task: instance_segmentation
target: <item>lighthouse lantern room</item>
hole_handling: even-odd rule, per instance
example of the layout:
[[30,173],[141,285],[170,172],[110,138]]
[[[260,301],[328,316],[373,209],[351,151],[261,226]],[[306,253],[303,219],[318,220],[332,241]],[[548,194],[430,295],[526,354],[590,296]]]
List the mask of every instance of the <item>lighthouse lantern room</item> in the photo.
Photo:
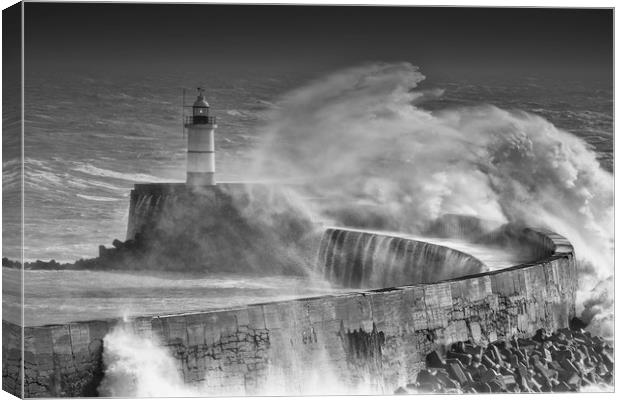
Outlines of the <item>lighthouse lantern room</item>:
[[194,186],[212,186],[216,185],[215,176],[215,159],[214,132],[217,126],[215,117],[209,115],[209,111],[210,107],[205,98],[203,88],[198,88],[198,95],[196,100],[192,106],[192,115],[185,118],[184,125],[188,132],[187,159],[187,184]]

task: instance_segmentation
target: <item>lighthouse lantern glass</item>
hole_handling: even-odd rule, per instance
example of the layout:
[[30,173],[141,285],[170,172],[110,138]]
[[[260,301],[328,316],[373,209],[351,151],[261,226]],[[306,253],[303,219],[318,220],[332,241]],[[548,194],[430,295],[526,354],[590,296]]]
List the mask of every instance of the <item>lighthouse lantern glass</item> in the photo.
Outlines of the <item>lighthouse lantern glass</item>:
[[193,115],[196,116],[204,116],[208,115],[208,108],[195,106],[194,108],[193,106]]

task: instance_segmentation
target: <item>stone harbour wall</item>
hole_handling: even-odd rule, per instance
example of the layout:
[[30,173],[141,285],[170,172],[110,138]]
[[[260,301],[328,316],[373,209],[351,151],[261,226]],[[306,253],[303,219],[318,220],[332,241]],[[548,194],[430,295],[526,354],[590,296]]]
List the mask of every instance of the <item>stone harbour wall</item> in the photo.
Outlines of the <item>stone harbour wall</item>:
[[181,183],[159,183],[155,184],[136,184],[130,195],[127,235],[125,243],[116,240],[112,249],[100,248],[100,257],[112,264],[117,263],[119,269],[137,269],[212,272],[226,272],[286,274],[302,274],[315,262],[317,243],[320,239],[320,231],[312,221],[295,208],[290,189],[274,185],[258,183],[221,183],[216,186],[191,187]]
[[[376,392],[391,393],[425,367],[425,355],[434,350],[443,350],[453,342],[469,340],[480,345],[515,336],[531,336],[539,327],[552,331],[566,326],[575,312],[576,269],[572,247],[564,238],[549,232],[530,229],[554,247],[551,255],[535,263],[428,284],[420,284],[304,299],[250,305],[243,308],[197,313],[138,318],[128,323],[134,333],[160,341],[178,361],[179,370],[187,384],[201,386],[202,393],[224,395],[290,394],[313,393],[311,385],[317,375],[328,377],[349,387],[359,386],[365,393]],[[103,376],[102,352],[104,336],[121,321],[107,320],[24,328],[25,397],[94,396]],[[3,376],[17,367],[20,361],[5,354],[11,354],[10,343],[3,340]]]
[[11,323],[3,320],[2,323],[2,390],[10,393],[18,397],[22,397],[22,330],[20,326]]

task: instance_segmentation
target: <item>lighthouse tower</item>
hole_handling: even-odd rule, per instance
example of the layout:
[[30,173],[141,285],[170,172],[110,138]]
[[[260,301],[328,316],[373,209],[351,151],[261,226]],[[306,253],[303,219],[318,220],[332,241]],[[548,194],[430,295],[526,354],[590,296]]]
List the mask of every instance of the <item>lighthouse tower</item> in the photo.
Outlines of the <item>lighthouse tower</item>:
[[195,186],[212,186],[216,185],[215,176],[215,162],[214,131],[217,126],[215,117],[209,115],[209,105],[205,99],[204,94],[204,89],[198,88],[198,97],[192,107],[192,115],[187,117],[184,124],[188,131],[187,164],[187,184]]

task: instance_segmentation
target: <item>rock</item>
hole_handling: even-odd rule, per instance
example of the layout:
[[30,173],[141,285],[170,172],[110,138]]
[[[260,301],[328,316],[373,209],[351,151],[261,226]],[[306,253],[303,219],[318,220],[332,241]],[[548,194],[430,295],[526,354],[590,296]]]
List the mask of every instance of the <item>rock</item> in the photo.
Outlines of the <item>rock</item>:
[[451,389],[460,389],[461,385],[456,381],[450,378],[448,374],[444,371],[441,372],[445,372],[444,373],[440,375],[438,371],[437,378],[441,383],[444,387]]
[[577,387],[581,386],[580,385],[581,380],[578,374],[574,373],[570,375],[570,376],[566,381],[566,383],[570,386]]
[[563,371],[563,369],[557,361],[550,361],[552,362],[548,363],[547,367],[556,371],[561,372]]
[[471,364],[472,360],[472,355],[465,353],[460,353],[449,351],[448,351],[446,355],[449,358],[459,359],[464,366],[467,366]]
[[438,351],[433,351],[426,356],[426,363],[428,367],[435,368],[445,368],[446,364],[446,363],[443,358],[439,353]]
[[461,386],[465,385],[468,381],[468,380],[463,370],[459,364],[455,362],[449,362],[447,368],[448,373],[449,373],[451,378],[455,379]]
[[535,370],[547,379],[553,378],[553,377],[557,376],[557,371],[550,370],[544,366],[541,362],[535,362],[534,365]]
[[484,354],[482,357],[481,361],[483,365],[484,365],[489,369],[490,369],[494,368],[496,364],[491,359],[487,354]]
[[551,362],[553,359],[550,351],[546,349],[544,349],[543,352],[543,356],[546,362]]
[[580,372],[570,360],[566,359],[565,359],[560,362],[560,364],[562,367],[567,373],[570,377],[571,374],[575,374],[579,375],[581,373]]
[[428,367],[437,368],[436,372],[430,371],[426,382],[423,373],[419,380],[434,392],[450,393],[509,392],[559,392],[576,391],[583,385],[613,384],[613,348],[602,339],[586,331],[574,323],[570,329],[560,329],[550,334],[544,329],[539,329],[531,339],[515,337],[490,343],[486,348],[466,342],[456,342],[445,355],[445,361],[439,352],[428,353],[426,362]]
[[485,393],[491,393],[491,388],[487,383],[481,382],[477,382],[474,386],[474,387],[478,392]]
[[567,392],[571,391],[571,387],[564,382],[559,382],[558,384],[553,387],[553,391],[558,392]]
[[598,384],[599,382],[600,384],[603,380],[603,378],[598,374],[594,372],[592,372],[588,375],[588,379],[592,380],[593,381]]
[[471,344],[466,344],[464,347],[464,351],[468,354],[472,355],[472,359],[476,359],[476,356],[479,360],[480,359],[483,353],[484,349],[480,346],[479,345],[475,346],[469,345]]
[[569,323],[569,326],[571,330],[575,331],[579,331],[586,328],[587,324],[580,319],[576,317],[573,317]]
[[548,339],[548,335],[545,328],[541,328],[537,330],[535,334],[532,338],[535,341],[539,342],[543,342],[547,340]]
[[528,381],[528,385],[533,391],[537,392],[541,392],[542,386],[534,377],[531,377]]
[[530,374],[528,370],[524,365],[520,364],[519,364],[516,371],[519,377],[521,377],[525,379],[529,379],[531,375]]
[[607,368],[608,370],[612,371],[614,366],[613,358],[607,351],[603,351],[602,353],[601,351],[600,357]]
[[599,363],[601,364],[597,364],[595,369],[596,373],[600,376],[603,376],[609,372],[604,363]]
[[540,376],[539,379],[540,384],[541,382],[541,391],[546,392],[550,392],[553,386],[552,381],[552,379],[544,376]]
[[520,350],[516,352],[516,356],[518,357],[519,361],[523,363],[524,365],[529,366],[529,361],[527,356],[526,355],[525,350]]
[[464,394],[465,393],[478,393],[478,391],[472,386],[468,386],[463,389]]
[[502,381],[505,386],[509,388],[516,385],[516,381],[515,377],[511,374],[509,375],[502,375],[501,378]]
[[594,382],[590,380],[585,377],[582,378],[581,386],[590,386],[594,384]]
[[416,380],[418,384],[432,383],[436,382],[436,376],[429,371],[430,370],[423,369],[419,371],[419,372]]
[[530,339],[524,338],[519,338],[518,341],[519,348],[522,349],[533,348],[538,346],[538,343],[535,341]]
[[502,363],[502,358],[498,349],[495,345],[491,344],[487,349],[488,350],[490,350],[490,354],[492,355],[492,360],[497,364],[501,365]]
[[577,349],[575,349],[573,353],[574,355],[574,360],[576,361],[580,361],[584,360],[585,356],[579,349],[578,347]]
[[519,361],[517,355],[513,354],[509,360],[511,368],[516,369],[518,365]]
[[501,392],[505,390],[505,389],[498,379],[497,379],[487,382],[488,386],[489,385],[491,393],[492,392]]
[[441,389],[442,385],[441,381],[437,377],[436,375],[427,370],[421,370],[418,374],[416,381],[421,391],[428,392],[433,392]]
[[517,382],[517,383],[522,390],[526,392],[530,392],[533,390],[529,387],[528,382],[528,380],[522,377],[518,377]]
[[491,369],[484,374],[480,376],[480,381],[483,382],[488,382],[495,379],[501,375]]
[[566,359],[570,360],[574,359],[574,357],[573,353],[569,350],[561,350],[563,351],[558,351],[555,355],[555,359],[560,362]]
[[449,358],[446,360],[446,364],[454,363],[458,364],[463,371],[467,369],[466,368],[460,360],[455,358]]
[[465,351],[465,343],[460,341],[457,342],[452,344],[454,345],[451,346],[453,352],[464,353]]

